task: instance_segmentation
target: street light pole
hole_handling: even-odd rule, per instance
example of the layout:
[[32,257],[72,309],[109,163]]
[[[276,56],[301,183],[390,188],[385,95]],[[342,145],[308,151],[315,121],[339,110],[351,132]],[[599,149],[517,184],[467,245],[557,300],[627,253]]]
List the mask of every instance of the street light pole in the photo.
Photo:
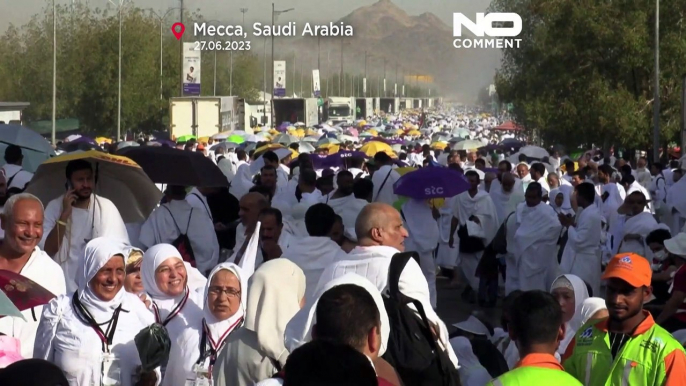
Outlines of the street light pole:
[[365,84],[367,81],[367,51],[365,51],[364,71],[364,75],[363,90],[363,96],[365,97],[367,96]]
[[383,85],[383,89],[384,97],[386,97],[387,96],[386,91],[386,58],[384,56],[384,68]]
[[169,13],[180,8],[176,7],[174,8],[170,8],[161,16],[153,10],[150,10],[159,18],[160,24],[160,100],[163,100],[163,23]]
[[[179,62],[180,84],[180,96],[183,97],[184,95],[183,85],[184,81],[183,66],[184,55],[183,44],[183,34],[179,40],[179,49],[180,55]],[[180,5],[179,9],[180,11],[179,20],[183,25],[184,7],[184,0],[180,0]]]
[[339,85],[338,83],[339,90],[339,94],[340,93],[342,97],[345,94],[342,92],[343,76],[344,72],[343,65],[343,40],[341,37],[341,46],[340,65]]
[[[231,50],[230,55],[230,86],[229,95],[233,95],[233,50]],[[240,12],[242,13],[242,25],[245,29],[245,14],[247,13],[248,9],[249,8],[240,8]]]
[[56,31],[56,0],[52,0],[53,16],[53,65],[52,100],[52,126],[51,139],[53,147],[56,143],[56,52],[57,48]]
[[655,19],[654,63],[654,93],[653,116],[653,162],[659,162],[660,119],[660,103],[659,80],[660,69],[659,66],[659,0],[656,0]]

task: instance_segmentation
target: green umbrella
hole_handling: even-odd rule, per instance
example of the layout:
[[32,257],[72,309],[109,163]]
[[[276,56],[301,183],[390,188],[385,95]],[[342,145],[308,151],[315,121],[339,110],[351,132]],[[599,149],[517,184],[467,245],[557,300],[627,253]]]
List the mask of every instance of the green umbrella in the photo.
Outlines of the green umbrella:
[[187,142],[192,139],[197,139],[195,136],[191,135],[185,135],[177,138],[177,142]]
[[21,318],[22,320],[26,320],[20,311],[8,297],[4,292],[5,291],[0,291],[0,317],[7,316],[12,316]]
[[245,140],[242,136],[234,134],[234,135],[229,136],[226,141],[238,144],[241,144],[246,141]]

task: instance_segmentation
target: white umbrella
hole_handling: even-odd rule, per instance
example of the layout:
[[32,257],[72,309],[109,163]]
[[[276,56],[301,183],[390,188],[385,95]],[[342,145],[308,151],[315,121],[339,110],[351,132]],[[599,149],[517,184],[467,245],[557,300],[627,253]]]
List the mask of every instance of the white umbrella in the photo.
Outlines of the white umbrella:
[[256,134],[255,135],[256,138],[267,139],[271,137],[271,135],[267,132],[260,132]]
[[296,127],[306,126],[305,125],[305,123],[301,122],[297,122],[293,125]]
[[257,135],[246,135],[244,138],[245,142],[260,142],[261,138],[256,136]]
[[483,142],[476,140],[465,140],[455,144],[450,148],[453,150],[466,150],[464,151],[470,150],[477,149],[483,146]]
[[211,137],[212,138],[216,140],[224,140],[226,139],[231,135],[235,134],[228,131],[224,131],[226,132],[221,132],[216,134]]
[[344,142],[346,141],[355,142],[359,142],[359,139],[355,137],[350,135],[343,134],[338,137],[339,140]]
[[[255,161],[250,164],[250,169],[253,174],[258,173],[265,164],[264,162],[263,155],[262,155],[255,160]],[[284,159],[293,154],[289,148],[280,148],[272,150],[278,157],[280,161]]]
[[320,137],[310,136],[306,136],[308,137],[304,137],[301,142],[307,142],[314,143],[318,142],[319,138]]
[[298,138],[292,135],[284,133],[283,133],[276,136],[272,139],[272,143],[278,143],[286,145],[288,145],[295,142],[298,142]]
[[298,152],[301,153],[311,153],[315,152],[315,148],[311,143],[302,141],[298,143]]

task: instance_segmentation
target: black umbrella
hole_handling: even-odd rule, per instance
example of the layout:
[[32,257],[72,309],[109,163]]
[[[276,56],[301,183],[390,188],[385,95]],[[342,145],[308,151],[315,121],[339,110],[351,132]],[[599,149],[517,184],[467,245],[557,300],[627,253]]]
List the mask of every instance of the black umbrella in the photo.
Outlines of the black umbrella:
[[101,147],[96,144],[84,141],[77,142],[73,141],[72,142],[68,142],[60,144],[57,148],[63,151],[68,153],[81,150],[82,151],[96,150],[101,151],[105,151]]
[[130,158],[141,167],[153,182],[170,185],[204,187],[223,187],[228,186],[227,178],[211,160],[200,153],[161,146],[145,146],[141,147],[126,147],[116,153]]

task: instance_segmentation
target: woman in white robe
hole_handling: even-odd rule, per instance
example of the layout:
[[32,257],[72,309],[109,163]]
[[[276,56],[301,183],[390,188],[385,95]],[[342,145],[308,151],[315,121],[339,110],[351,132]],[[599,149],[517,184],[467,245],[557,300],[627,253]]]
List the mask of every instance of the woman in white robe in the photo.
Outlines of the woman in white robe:
[[248,283],[248,278],[237,265],[230,263],[222,263],[213,269],[210,274],[204,292],[204,305],[202,322],[198,325],[190,326],[176,339],[177,343],[171,352],[166,375],[175,385],[182,386],[196,381],[199,374],[210,376],[217,357],[224,348],[228,337],[243,325],[247,301]]
[[[150,307],[154,317],[155,322],[162,324],[167,330],[172,340],[172,351],[177,350],[175,338],[181,335],[186,328],[200,325],[203,317],[203,303],[202,295],[195,291],[190,290],[188,286],[188,272],[180,254],[176,248],[169,244],[159,244],[148,249],[144,255],[141,270],[143,285],[150,303]],[[175,385],[176,380],[165,376],[166,365],[162,370],[162,385]]]
[[[137,333],[154,322],[152,315],[137,296],[126,292],[123,287],[125,275],[125,244],[105,238],[96,238],[88,243],[81,258],[76,278],[78,287],[75,293],[55,298],[44,308],[34,348],[34,357],[51,361],[63,370],[71,386],[112,385],[133,386],[138,375],[138,368],[141,363],[134,340]],[[150,373],[143,375],[148,379],[152,377],[159,379],[159,374]]]
[[550,291],[558,301],[563,311],[563,321],[565,324],[565,337],[560,343],[557,353],[563,355],[567,347],[575,335],[577,331],[583,324],[582,305],[585,300],[589,298],[587,287],[583,280],[576,275],[562,275],[555,279],[551,287]]
[[462,386],[484,386],[489,383],[492,378],[486,369],[482,366],[477,357],[474,353],[470,342],[467,338],[460,336],[454,338],[450,341],[453,348],[458,359],[460,366],[458,370]]
[[249,386],[271,377],[285,366],[288,355],[284,340],[284,332],[289,321],[301,308],[304,303],[306,280],[303,271],[294,263],[286,259],[273,259],[262,264],[255,272],[250,281],[247,306],[244,327],[229,336],[225,349],[221,352],[213,369],[214,386]]

